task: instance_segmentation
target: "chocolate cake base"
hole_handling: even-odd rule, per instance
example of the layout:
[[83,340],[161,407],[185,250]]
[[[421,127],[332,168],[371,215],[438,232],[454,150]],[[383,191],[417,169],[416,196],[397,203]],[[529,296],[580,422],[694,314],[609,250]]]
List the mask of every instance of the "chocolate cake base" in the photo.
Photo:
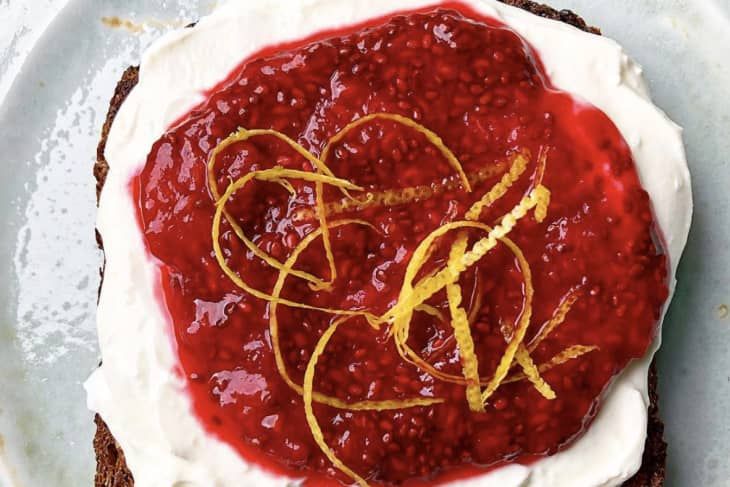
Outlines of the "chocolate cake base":
[[[650,400],[648,431],[641,469],[634,477],[624,483],[624,487],[661,487],[665,482],[666,444],[663,437],[664,427],[658,413],[657,374],[653,364],[649,379]],[[97,460],[97,467],[95,479],[95,487],[134,487],[134,479],[126,464],[123,452],[100,416],[96,414],[95,421],[97,429],[93,444]],[[103,127],[97,150],[97,156],[93,171],[97,182],[96,187],[98,197],[103,187],[109,166],[103,155],[109,130],[118,110],[138,80],[138,67],[129,67],[122,76],[115,89]],[[579,16],[568,10],[559,11],[547,6],[528,0],[500,0],[504,3],[518,7],[545,18],[561,21],[593,34],[600,34],[600,30],[590,26]],[[101,240],[97,234],[99,245],[103,248]]]

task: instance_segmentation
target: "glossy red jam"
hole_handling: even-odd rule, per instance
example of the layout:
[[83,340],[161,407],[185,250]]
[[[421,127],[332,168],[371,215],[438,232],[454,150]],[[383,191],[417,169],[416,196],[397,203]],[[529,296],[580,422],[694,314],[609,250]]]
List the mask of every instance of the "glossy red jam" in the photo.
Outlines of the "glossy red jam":
[[[565,320],[532,354],[538,365],[576,343],[600,348],[542,374],[558,396],[547,401],[526,381],[503,384],[489,400],[484,414],[469,411],[463,386],[440,381],[401,360],[385,329],[378,333],[358,319],[340,327],[317,364],[314,389],[347,401],[427,397],[445,398],[444,404],[385,412],[339,410],[316,404],[314,409],[328,444],[345,464],[373,484],[414,485],[480,473],[508,462],[529,462],[567,447],[591,422],[606,384],[633,359],[642,356],[653,338],[667,292],[666,259],[653,240],[653,222],[648,195],[640,185],[629,148],[614,125],[601,111],[552,88],[534,49],[508,28],[454,3],[445,9],[413,12],[267,50],[247,60],[153,145],[144,170],[135,178],[143,231],[151,254],[159,260],[165,305],[171,319],[178,355],[196,415],[207,430],[235,448],[249,462],[320,485],[349,479],[334,469],[317,446],[306,423],[302,398],[282,381],[273,360],[268,304],[242,291],[221,270],[213,253],[211,227],[215,206],[206,182],[206,163],[213,148],[237,128],[273,128],[293,138],[315,155],[349,122],[372,112],[390,112],[410,117],[437,133],[459,158],[467,175],[491,168],[493,175],[475,185],[471,194],[455,183],[425,200],[341,214],[370,222],[372,227],[349,225],[331,230],[338,277],[331,290],[314,292],[300,279],[288,278],[282,294],[288,299],[330,307],[382,313],[395,303],[409,258],[421,239],[446,222],[464,218],[465,210],[500,179],[509,153],[550,147],[544,184],[553,193],[547,219],[539,224],[530,214],[509,235],[522,249],[532,269],[536,297],[527,343],[571,290],[580,296]],[[390,121],[375,120],[349,133],[334,149],[327,162],[336,175],[375,191],[424,185],[440,188],[457,180],[453,169],[421,133]],[[472,332],[482,376],[491,377],[507,345],[502,330],[514,326],[522,311],[523,281],[514,256],[502,245],[461,276],[465,307],[473,316]],[[262,250],[283,261],[302,238],[317,228],[316,220],[294,218],[304,210],[314,210],[314,184],[293,180],[294,196],[279,185],[257,181],[234,195],[226,207]],[[221,188],[250,171],[278,166],[312,171],[313,167],[289,147],[271,136],[233,144],[219,158],[216,175]],[[333,318],[326,313],[278,306],[283,356],[292,379],[300,385],[315,344]],[[459,375],[462,367],[450,326],[425,313],[414,314],[409,344],[437,369]],[[246,250],[225,222],[220,237],[228,263],[248,284],[270,293],[278,272]],[[483,212],[481,220],[490,224],[514,206],[530,187],[535,156],[529,169],[498,204]],[[303,253],[297,268],[327,278],[330,273],[320,240]],[[427,302],[448,314],[444,291]],[[442,265],[449,247],[447,238],[431,260]],[[326,202],[342,198],[338,190],[326,188]]]

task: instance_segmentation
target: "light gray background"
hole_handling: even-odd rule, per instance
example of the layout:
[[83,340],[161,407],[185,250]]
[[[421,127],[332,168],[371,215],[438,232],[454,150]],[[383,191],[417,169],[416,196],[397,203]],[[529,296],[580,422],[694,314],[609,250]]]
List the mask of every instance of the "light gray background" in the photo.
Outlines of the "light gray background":
[[[91,446],[93,427],[81,384],[98,362],[94,318],[100,256],[94,241],[95,198],[92,168],[99,131],[116,80],[126,66],[137,63],[141,50],[166,29],[181,26],[212,10],[214,0],[143,1],[101,0],[0,0],[0,284],[0,487],[83,486],[92,484],[94,462]],[[554,7],[571,8],[621,42],[645,68],[656,102],[684,127],[695,195],[695,217],[690,241],[680,269],[678,291],[664,326],[664,344],[659,356],[661,405],[669,444],[668,487],[730,487],[730,322],[724,303],[730,304],[730,195],[730,0],[551,0]],[[115,16],[134,22],[141,29],[111,28],[100,19]]]

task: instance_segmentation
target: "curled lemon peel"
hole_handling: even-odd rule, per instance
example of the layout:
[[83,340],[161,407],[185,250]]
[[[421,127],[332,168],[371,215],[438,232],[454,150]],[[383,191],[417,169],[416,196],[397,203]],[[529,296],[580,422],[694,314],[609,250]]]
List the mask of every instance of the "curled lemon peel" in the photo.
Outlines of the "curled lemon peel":
[[516,380],[529,379],[543,396],[551,400],[556,398],[556,394],[542,377],[540,373],[553,367],[597,349],[597,347],[580,345],[568,348],[548,362],[536,367],[530,355],[544,339],[548,337],[564,320],[573,305],[579,297],[577,292],[571,291],[562,301],[555,311],[552,317],[527,347],[521,343],[517,356],[518,362],[523,367],[523,373],[514,376],[518,379],[505,379],[504,383]]
[[[302,386],[304,407],[306,420],[315,441],[321,450],[334,466],[362,486],[368,487],[367,481],[356,473],[341,461],[327,444],[314,412],[313,404],[315,397],[313,390],[314,379],[317,362],[325,350],[327,345],[339,326],[351,318],[343,316],[338,318],[330,324],[318,341],[306,367]],[[402,407],[416,407],[434,404],[433,400],[427,399],[418,400],[414,399],[400,402],[409,404]],[[382,401],[396,403],[399,401]]]
[[[402,358],[408,363],[426,372],[430,375],[442,381],[466,385],[466,381],[463,376],[459,376],[443,372],[437,369],[431,364],[418,355],[410,346],[407,342],[399,343],[396,339],[396,344],[402,354]],[[415,307],[415,311],[421,311],[437,318],[443,323],[447,320],[441,311],[436,308],[426,304],[422,304]]]
[[[397,303],[382,315],[381,319],[392,322],[398,320],[404,316],[410,316],[414,307],[424,302],[451,283],[455,282],[459,275],[477,262],[496,246],[498,240],[507,235],[524,216],[549,194],[549,190],[539,185],[525,197],[508,213],[504,217],[498,225],[488,231],[488,235],[481,239],[456,262],[433,275],[420,281],[416,286],[412,287],[406,278]],[[458,228],[491,228],[473,221],[456,221],[442,226],[432,232],[422,241],[417,250],[412,256],[408,266],[410,268],[415,263],[416,271],[422,263],[417,257],[417,252],[424,243],[429,243],[444,234]]]
[[551,318],[530,343],[528,347],[530,352],[534,351],[541,342],[546,338],[558,327],[563,323],[573,305],[578,299],[579,295],[576,291],[572,291],[563,298],[560,304],[556,309]]
[[[332,146],[339,142],[352,130],[375,119],[383,119],[396,122],[422,133],[430,143],[437,147],[459,175],[466,190],[471,192],[471,186],[460,162],[439,136],[434,132],[410,118],[397,114],[380,112],[367,115],[348,124],[332,137],[328,141],[321,153],[321,161],[327,161]],[[316,183],[316,196],[318,217],[320,221],[320,226],[324,228],[323,243],[327,259],[330,264],[331,282],[336,279],[336,273],[329,235],[326,225],[326,218],[323,198],[322,183]],[[326,168],[326,163],[322,163]]]
[[[531,317],[531,303],[533,292],[531,280],[531,272],[527,261],[518,246],[505,236],[500,239],[516,256],[525,280],[525,300],[519,324],[514,337],[508,346],[492,379],[486,382],[479,378],[478,374],[469,378],[464,378],[442,372],[437,369],[417,355],[407,344],[403,345],[408,361],[437,378],[450,382],[463,383],[468,387],[473,384],[483,384],[488,387],[482,395],[484,401],[498,388],[501,382],[507,374],[515,356],[525,372],[525,377],[529,379],[541,394],[550,400],[555,397],[554,391],[540,376],[537,368],[522,344]],[[474,222],[455,222],[454,227],[469,227],[481,229],[488,232],[492,229],[488,226]],[[470,336],[461,339],[473,342],[467,328],[466,333]],[[453,293],[454,286],[450,285],[447,288],[447,295],[451,287]],[[460,336],[456,336],[457,344]],[[452,227],[444,231],[452,230]]]
[[435,368],[433,365],[425,360],[420,356],[406,343],[402,344],[405,356],[404,360],[414,366],[429,374],[429,375],[442,381],[463,385],[467,385],[467,383],[463,376],[447,373]]
[[420,311],[430,315],[437,318],[441,321],[445,321],[445,318],[443,314],[440,310],[433,306],[424,303],[419,305],[414,308],[415,311]]
[[[216,211],[214,215],[211,235],[216,260],[228,278],[232,280],[236,285],[256,298],[271,302],[276,302],[293,307],[326,312],[341,315],[361,315],[361,312],[323,308],[281,298],[277,298],[247,284],[227,263],[220,241],[220,228],[226,203],[236,191],[240,190],[253,179],[272,181],[285,177],[295,179],[301,179],[309,181],[321,181],[334,186],[340,186],[355,190],[361,188],[347,181],[332,177],[314,173],[289,169],[276,168],[251,172],[230,184],[223,196],[216,202]],[[284,264],[279,263],[280,271]],[[291,274],[297,274],[292,269]]]
[[[409,261],[399,297],[395,305],[381,317],[384,321],[393,320],[392,332],[398,352],[405,360],[408,356],[413,361],[404,346],[408,338],[413,309],[450,284],[454,283],[462,272],[485,256],[496,245],[498,240],[506,236],[521,218],[522,218],[550,193],[544,186],[538,186],[525,197],[503,218],[501,223],[494,228],[472,221],[457,221],[442,226],[430,233],[419,245]],[[460,258],[449,262],[446,268],[429,277],[423,279],[414,288],[411,283],[424,263],[426,254],[435,240],[451,230],[468,227],[477,228],[488,231],[488,235],[477,242],[470,251],[462,254]],[[482,395],[484,401],[494,392],[508,371],[516,352],[509,344],[495,377],[487,384],[487,390]],[[521,320],[519,329],[523,329],[519,344],[524,338],[524,333],[529,323],[531,311],[531,294],[526,293],[526,307],[522,314],[526,319],[526,324]],[[516,254],[522,255],[520,249],[515,245]],[[525,277],[529,279],[529,265]],[[507,370],[502,370],[506,361]]]
[[516,226],[517,222],[526,216],[529,211],[548,200],[550,196],[550,191],[545,187],[541,185],[530,192],[527,196],[522,198],[518,204],[508,213],[503,217],[501,221],[490,233],[487,237],[483,238],[474,245],[473,248],[462,257],[462,266],[469,267],[479,260],[496,245],[497,239],[504,237]]
[[478,220],[484,208],[491,206],[499,199],[504,196],[509,189],[520,177],[525,171],[529,162],[529,151],[523,150],[514,155],[509,171],[503,175],[502,179],[496,184],[474,204],[473,204],[464,217],[468,220]]
[[[588,353],[599,350],[598,346],[573,345],[560,352],[548,361],[538,366],[538,370],[542,373],[562,364],[566,363],[571,360],[576,359]],[[512,383],[527,379],[525,373],[515,373],[504,379],[503,383]]]
[[[537,167],[531,188],[542,186],[542,185],[546,168],[548,152],[549,152],[548,147],[542,146],[539,151],[537,162]],[[540,224],[546,217],[548,208],[550,201],[549,191],[547,195],[543,200],[539,202],[535,209],[535,220]]]
[[[207,166],[207,172],[208,186],[214,201],[219,201],[221,197],[215,175],[215,167],[219,154],[234,143],[246,141],[256,136],[272,136],[283,141],[312,164],[320,174],[335,177],[327,166],[298,143],[281,132],[270,129],[261,129],[249,130],[240,128],[220,143],[211,151]],[[241,227],[224,208],[223,214],[238,237],[251,252],[275,269],[280,270],[283,264],[258,247],[254,242],[247,238]],[[309,282],[311,287],[316,290],[327,288],[333,279],[332,274],[330,283],[307,272],[293,270],[294,275]],[[317,206],[323,209],[323,200],[321,196],[321,182],[317,182]],[[278,182],[291,193],[295,193],[293,186],[283,178]],[[326,215],[324,211],[318,211],[321,225],[326,225]],[[328,260],[331,274],[334,267],[334,260]],[[348,195],[346,187],[339,187],[343,192]]]
[[[530,381],[542,395],[548,399],[553,399],[557,396],[550,386],[540,375],[539,369],[534,363],[523,343],[521,342],[515,356],[515,360],[523,369],[523,374],[521,377]],[[408,362],[418,367],[433,376],[443,381],[469,386],[470,382],[463,377],[452,374],[446,373],[437,369],[431,364],[418,355],[411,347],[405,344],[404,349]],[[515,256],[521,271],[524,276],[524,270],[529,264],[517,245],[507,237],[499,239]],[[491,227],[477,223],[472,227],[488,232]],[[478,383],[485,386],[490,384],[491,380],[478,377]],[[523,302],[523,309],[527,306],[527,302]]]
[[[322,182],[315,182],[315,196],[316,206],[319,210],[318,215],[320,226],[322,230],[322,238],[323,246],[329,267],[330,275],[330,284],[334,282],[337,278],[337,271],[331,244],[331,240],[326,215],[323,209],[324,205],[323,186]],[[313,290],[317,290],[318,286],[316,284],[310,286]],[[329,286],[326,285],[320,288],[324,289]]]
[[[287,385],[299,394],[303,395],[303,388],[296,383],[289,375],[281,351],[277,312],[279,302],[278,299],[286,279],[290,275],[290,271],[297,261],[303,251],[317,238],[321,237],[323,232],[318,228],[302,239],[285,262],[283,267],[278,276],[271,294],[275,299],[271,302],[269,312],[269,328],[271,343],[278,372]],[[417,406],[426,406],[442,402],[441,399],[420,398],[401,400],[372,400],[349,403],[337,398],[314,392],[313,396],[315,401],[338,409],[357,410],[374,410],[379,411],[399,409]],[[353,224],[373,227],[370,223],[361,220],[351,219],[344,219],[329,223],[332,228]],[[351,317],[361,314],[367,319],[372,317],[362,312],[347,315]],[[339,310],[328,310],[333,314]]]
[[362,487],[368,487],[367,481],[344,464],[327,444],[320,426],[314,412],[313,403],[314,398],[313,391],[313,384],[315,373],[316,365],[319,358],[323,353],[329,341],[336,331],[339,325],[343,323],[347,318],[343,317],[332,323],[320,338],[316,345],[305,371],[303,387],[303,398],[305,417],[313,438],[319,447],[335,468],[340,470]]
[[[299,154],[312,164],[319,173],[333,177],[334,175],[322,159],[316,157],[301,145],[286,135],[276,130],[270,129],[250,129],[240,128],[219,143],[212,151],[208,161],[208,179],[212,195],[216,201],[220,196],[216,181],[214,170],[217,157],[221,153],[228,147],[234,143],[246,141],[252,138],[260,136],[272,136],[281,140],[286,143]],[[346,192],[346,188],[340,191]]]
[[[468,326],[468,318],[464,327],[461,320],[466,317],[464,311],[457,312],[459,324],[454,327],[456,340],[463,358],[467,357],[463,365],[465,376],[461,377],[440,371],[417,354],[407,343],[412,311],[400,315],[392,328],[397,348],[403,359],[440,380],[467,385],[468,402],[472,410],[480,411],[483,406],[476,406],[474,392],[479,390],[479,384],[487,385],[487,390],[496,389],[509,371],[512,362],[516,359],[523,368],[525,375],[542,395],[549,399],[555,398],[555,392],[541,377],[539,372],[522,342],[530,322],[532,289],[531,276],[528,262],[517,245],[507,237],[499,238],[516,257],[525,281],[526,294],[519,326],[516,334],[518,350],[512,351],[509,345],[500,362],[500,367],[491,380],[482,380],[478,374],[478,361],[473,353],[473,341]],[[471,228],[479,229],[491,234],[493,228],[479,222],[459,221],[442,226],[424,239],[414,253],[407,268],[402,289],[409,289],[413,278],[419,271],[429,250],[436,239],[451,231],[458,229]],[[446,286],[450,309],[455,301],[461,302],[461,294],[458,285],[451,283]],[[458,237],[452,251],[447,268],[454,267],[465,251],[458,248],[463,245]],[[476,370],[472,358],[476,361]],[[454,253],[455,248],[461,250]]]
[[523,277],[524,289],[524,302],[521,315],[513,334],[512,338],[509,342],[491,381],[482,393],[482,401],[486,402],[497,389],[508,373],[517,352],[525,337],[531,319],[532,311],[532,304],[534,293],[532,278],[531,269],[521,250],[508,239],[505,237],[503,241],[512,243],[512,249],[516,256],[520,265]]
[[[484,405],[481,399],[481,392],[478,368],[478,359],[475,352],[473,339],[469,327],[468,317],[464,309],[461,305],[462,299],[461,287],[455,282],[446,286],[449,309],[452,317],[451,323],[458,348],[464,377],[466,381],[466,396],[468,404],[471,410],[477,412],[484,412]],[[461,232],[450,250],[449,265],[451,265],[463,255],[468,243],[467,232]]]
[[[411,187],[368,192],[361,196],[346,198],[326,203],[324,209],[326,216],[332,216],[351,211],[358,211],[374,207],[387,207],[406,204],[418,201],[424,201],[442,193],[456,189],[459,181],[458,176],[457,179],[452,179],[443,184],[425,184]],[[467,175],[469,182],[473,186],[502,173],[506,168],[507,164],[502,160],[494,164]],[[316,209],[304,208],[297,211],[294,215],[294,220],[299,222],[313,219],[317,214]]]
[[[404,360],[408,355],[403,345],[407,342],[413,310],[424,303],[429,296],[419,302],[408,303],[414,292],[413,281],[433,251],[433,245],[436,240],[453,230],[467,228],[489,228],[479,222],[458,221],[443,225],[432,232],[421,241],[412,255],[406,269],[397,303],[380,319],[387,320],[391,314],[393,325],[390,332],[394,339],[398,352]],[[402,310],[400,313],[392,313],[394,309],[398,307],[400,302]],[[436,277],[439,273],[425,277],[427,281]]]
[[[324,162],[308,151],[300,144],[281,132],[271,129],[256,129],[250,130],[240,127],[239,130],[230,135],[214,148],[209,159],[207,168],[208,176],[208,183],[213,199],[217,201],[220,197],[219,191],[215,176],[215,165],[217,157],[221,152],[234,143],[246,141],[254,137],[263,136],[272,136],[283,141],[313,165],[319,174],[334,177],[333,173]],[[320,227],[325,228],[323,243],[330,271],[330,281],[325,281],[309,274],[298,271],[293,272],[299,277],[308,281],[313,290],[328,289],[336,278],[336,268],[331,248],[330,239],[326,224],[326,213],[324,209],[324,202],[322,181],[315,181],[315,198]],[[238,236],[252,252],[277,270],[281,270],[281,263],[261,250],[252,242],[246,238],[241,228],[228,213],[224,212],[225,216]],[[340,186],[339,188],[346,196],[350,197],[347,187]]]
[[[545,398],[551,400],[557,397],[554,391],[540,374],[556,366],[598,349],[598,347],[592,346],[576,345],[565,350],[546,363],[536,366],[529,353],[533,347],[524,348],[524,344],[520,344],[516,356],[516,363],[522,367],[523,372],[510,374],[501,383],[505,384],[525,380],[529,380]],[[417,354],[408,344],[403,344],[406,357],[406,361],[442,381],[464,385],[468,384],[464,377],[444,372],[436,368]],[[484,386],[490,384],[488,379],[480,378],[479,383]]]
[[375,119],[380,119],[392,121],[413,129],[424,135],[428,141],[438,149],[457,173],[463,185],[467,192],[471,192],[471,186],[469,179],[466,175],[460,162],[451,150],[446,145],[440,136],[423,125],[408,117],[393,113],[380,112],[367,115],[351,122],[331,138],[321,154],[322,160],[326,161],[331,147],[342,140],[347,134],[354,129]]
[[[512,185],[516,182],[525,171],[529,162],[530,152],[526,149],[514,154],[510,169],[495,186],[490,189],[478,202],[474,203],[466,214],[466,220],[475,220],[479,218],[483,210],[489,207],[504,196]],[[541,395],[550,400],[555,399],[556,395],[550,386],[541,376],[536,366],[524,344],[520,342],[515,357],[517,362],[522,368],[526,376],[532,383]],[[547,157],[547,151],[541,146],[534,178],[533,185],[540,185],[543,180]],[[549,200],[549,196],[537,203],[535,210],[535,219],[540,222],[546,217]],[[528,265],[519,248],[511,240],[506,243],[518,260],[521,268]],[[510,337],[504,336],[508,341]]]
[[[419,368],[435,378],[447,382],[462,385],[467,385],[466,381],[462,376],[446,373],[437,369],[430,363],[426,361],[421,357],[406,344],[408,355],[407,362]],[[557,366],[600,348],[593,346],[576,345],[568,348],[548,361],[537,366],[538,373],[543,373]],[[531,380],[524,371],[510,374],[502,381],[502,384],[512,383],[527,380]],[[480,378],[480,383],[483,387],[488,384],[489,380],[484,378]]]
[[475,293],[474,296],[474,301],[472,305],[468,314],[468,320],[470,325],[474,325],[482,307],[483,296],[482,293],[482,286],[481,282],[477,277]]
[[[527,349],[525,348],[523,343],[520,343],[515,356],[517,362],[521,367],[525,376],[542,396],[549,400],[554,400],[557,396],[555,392],[552,388],[541,375],[538,367],[534,362]],[[502,379],[502,383],[505,383],[506,377]]]
[[[530,356],[530,352],[526,347],[524,343],[524,333],[519,339],[515,356],[516,361],[523,370],[524,374],[530,381],[539,393],[548,400],[552,400],[556,398],[556,394],[549,384],[541,377],[539,370]],[[528,295],[528,289],[532,288],[531,282],[528,283],[527,279],[531,274],[528,262],[518,245],[505,236],[502,241],[510,250],[515,257],[523,277],[523,285],[525,289],[525,298],[523,304],[523,319],[529,303],[527,299]],[[521,321],[513,335],[513,339],[519,331],[519,325],[523,326],[525,331],[529,326],[529,322],[525,323]],[[505,332],[505,338],[509,344],[510,340],[509,335]],[[511,364],[507,366],[507,373],[511,367]]]
[[[536,366],[530,354],[541,341],[563,322],[576,298],[574,294],[565,298],[550,320],[528,346],[523,343],[531,320],[534,292],[530,267],[520,248],[507,237],[518,222],[534,209],[535,221],[542,222],[546,216],[551,194],[543,183],[548,150],[541,146],[531,189],[493,228],[475,221],[485,209],[502,197],[524,172],[529,162],[530,152],[525,149],[512,156],[508,173],[469,209],[464,220],[445,224],[433,231],[421,241],[409,260],[396,304],[379,317],[367,311],[325,308],[282,298],[280,294],[289,275],[305,280],[312,289],[327,289],[336,280],[337,274],[329,233],[330,229],[349,224],[373,226],[361,220],[345,219],[329,223],[326,216],[375,205],[392,206],[428,198],[453,183],[365,193],[353,198],[349,191],[362,191],[360,187],[346,180],[335,177],[325,162],[332,146],[342,140],[348,132],[374,119],[390,120],[414,129],[422,134],[439,150],[456,172],[465,190],[471,192],[471,184],[495,175],[489,169],[467,177],[460,162],[437,134],[410,118],[390,113],[374,113],[349,123],[326,143],[319,159],[286,135],[274,130],[261,129],[251,130],[241,129],[227,138],[212,151],[208,165],[209,190],[217,203],[211,232],[216,260],[227,276],[238,286],[253,296],[269,302],[269,328],[278,372],[287,385],[303,397],[306,419],[315,441],[333,465],[362,486],[368,483],[340,460],[326,443],[313,409],[314,402],[336,408],[357,411],[372,410],[381,411],[433,405],[444,401],[438,398],[349,402],[314,391],[314,376],[317,363],[338,327],[352,318],[362,316],[374,329],[390,322],[390,332],[398,352],[403,359],[439,379],[465,385],[467,402],[472,411],[484,411],[484,405],[501,384],[528,379],[545,398],[554,399],[555,393],[540,373],[596,350],[594,346],[577,345],[567,348],[545,363]],[[505,330],[506,348],[492,377],[481,379],[470,325],[476,318],[481,307],[478,294],[468,315],[462,304],[462,291],[458,282],[461,274],[480,260],[499,243],[503,242],[516,256],[523,278],[523,307],[515,330]],[[283,263],[261,250],[252,242],[226,210],[227,201],[253,179],[277,183],[293,195],[297,193],[289,179],[297,179],[315,183],[317,200],[313,213],[319,220],[319,227],[304,237]],[[224,194],[220,196],[215,177],[215,159],[227,147],[236,142],[263,135],[274,136],[285,142],[314,166],[316,173],[278,167],[252,172],[231,183]],[[423,312],[445,322],[444,313],[425,302],[442,289],[446,290],[451,323],[462,364],[462,376],[442,372],[415,353],[407,343],[413,312]],[[318,341],[306,368],[302,385],[297,384],[287,372],[280,345],[277,309],[279,305],[328,313],[336,317]],[[272,294],[250,287],[227,263],[220,241],[220,228],[225,217],[238,237],[253,253],[279,272]],[[330,270],[329,281],[293,268],[303,251],[316,239],[321,237]],[[414,284],[414,280],[433,253],[436,240],[454,230],[461,230],[452,246],[445,267],[433,270]],[[323,194],[325,184],[339,189],[347,198],[325,205]],[[468,249],[468,228],[482,230],[488,234]],[[508,373],[514,364],[520,365],[522,372]]]

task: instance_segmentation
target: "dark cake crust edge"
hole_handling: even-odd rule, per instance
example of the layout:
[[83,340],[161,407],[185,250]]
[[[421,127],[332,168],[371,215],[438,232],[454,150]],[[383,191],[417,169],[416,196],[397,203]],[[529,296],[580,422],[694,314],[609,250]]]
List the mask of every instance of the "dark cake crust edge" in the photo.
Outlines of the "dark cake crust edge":
[[[664,426],[658,412],[657,373],[655,364],[652,363],[649,376],[649,392],[650,400],[647,438],[640,470],[636,475],[624,483],[624,487],[660,487],[664,485],[667,446],[663,438]],[[126,464],[123,452],[101,417],[97,414],[94,419],[97,428],[93,443],[97,461],[97,467],[95,477],[95,487],[134,487],[134,479]],[[105,182],[109,167],[105,158],[104,152],[109,131],[116,115],[123,102],[137,83],[139,71],[138,67],[130,67],[125,70],[114,91],[102,130],[93,171],[96,182],[96,193],[98,198]],[[587,24],[581,17],[568,10],[559,10],[528,0],[499,0],[504,3],[523,9],[539,16],[567,23],[586,32],[600,35],[600,30]],[[103,250],[103,244],[97,231],[98,246]]]

